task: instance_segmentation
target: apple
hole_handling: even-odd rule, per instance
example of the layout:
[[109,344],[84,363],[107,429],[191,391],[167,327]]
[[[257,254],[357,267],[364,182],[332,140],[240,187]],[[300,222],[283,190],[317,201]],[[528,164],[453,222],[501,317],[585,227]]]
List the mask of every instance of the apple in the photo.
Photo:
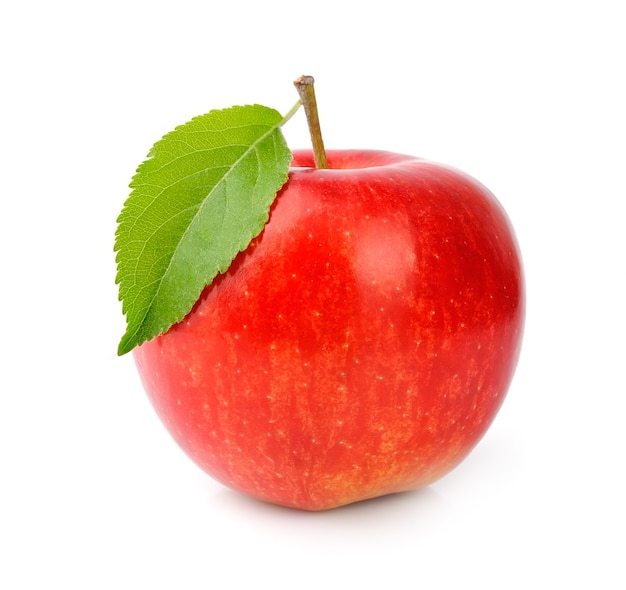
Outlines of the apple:
[[513,376],[521,346],[525,304],[522,265],[514,231],[501,205],[485,187],[457,169],[406,155],[367,151],[327,151],[328,169],[316,169],[311,151],[294,151],[288,181],[276,197],[265,229],[204,292],[184,321],[132,351],[145,389],[160,419],[183,450],[204,471],[227,486],[264,501],[305,510],[323,510],[387,494],[413,490],[438,480],[461,462],[486,432],[502,403]]

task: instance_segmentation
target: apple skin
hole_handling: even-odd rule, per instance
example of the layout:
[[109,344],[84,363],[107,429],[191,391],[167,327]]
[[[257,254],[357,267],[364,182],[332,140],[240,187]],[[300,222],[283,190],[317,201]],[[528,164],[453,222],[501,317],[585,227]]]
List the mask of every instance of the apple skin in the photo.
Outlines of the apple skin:
[[486,432],[502,403],[514,373],[522,340],[525,306],[522,262],[512,226],[497,199],[475,179],[447,166],[387,151],[328,151],[329,170],[315,169],[311,151],[295,151],[288,181],[278,195],[264,231],[234,261],[229,270],[208,286],[188,316],[165,333],[133,351],[145,390],[155,410],[176,442],[199,467],[227,486],[264,501],[306,510],[323,510],[382,495],[415,489],[432,483],[458,465]]

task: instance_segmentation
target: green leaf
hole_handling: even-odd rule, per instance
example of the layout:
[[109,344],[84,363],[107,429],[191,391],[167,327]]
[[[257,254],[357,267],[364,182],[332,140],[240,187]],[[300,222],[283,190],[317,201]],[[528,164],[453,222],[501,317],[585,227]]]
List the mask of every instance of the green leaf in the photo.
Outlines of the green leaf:
[[115,244],[119,295],[128,326],[117,350],[120,355],[166,331],[190,311],[205,286],[211,283],[215,276],[226,271],[237,253],[246,249],[252,239],[261,232],[269,216],[269,209],[278,191],[286,181],[291,155],[280,128],[284,120],[278,111],[259,105],[251,105],[213,111],[195,118],[166,135],[154,145],[146,160],[139,166],[130,186],[132,190],[118,219]]

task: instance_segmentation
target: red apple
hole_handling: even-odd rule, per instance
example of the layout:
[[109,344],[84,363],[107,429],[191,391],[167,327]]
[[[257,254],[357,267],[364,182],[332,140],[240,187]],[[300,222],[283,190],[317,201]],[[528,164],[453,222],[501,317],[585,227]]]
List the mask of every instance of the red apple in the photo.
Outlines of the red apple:
[[278,195],[264,230],[205,291],[188,316],[164,334],[133,351],[145,389],[158,415],[179,445],[203,470],[227,486],[268,502],[308,510],[322,510],[381,495],[410,490],[430,484],[458,465],[482,437],[503,402],[517,363],[524,322],[524,290],[520,254],[510,222],[498,201],[484,186],[458,170],[413,157],[378,151],[328,151],[329,169],[315,169],[311,152],[295,151],[288,181]]

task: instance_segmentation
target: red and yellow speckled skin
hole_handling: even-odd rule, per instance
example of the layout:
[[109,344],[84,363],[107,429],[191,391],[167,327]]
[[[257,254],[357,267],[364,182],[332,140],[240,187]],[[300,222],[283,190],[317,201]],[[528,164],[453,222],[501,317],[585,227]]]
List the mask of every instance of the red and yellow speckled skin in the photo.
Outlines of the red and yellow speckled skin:
[[486,188],[457,170],[411,157],[375,151],[329,151],[329,170],[315,170],[310,152],[295,152],[289,181],[278,195],[265,230],[203,294],[186,319],[163,335],[139,347],[134,353],[142,381],[154,408],[175,440],[202,469],[228,486],[265,501],[307,510],[318,510],[427,485],[451,470],[467,455],[489,427],[509,387],[519,355],[524,321],[524,289],[520,256],[512,228],[501,206]]

